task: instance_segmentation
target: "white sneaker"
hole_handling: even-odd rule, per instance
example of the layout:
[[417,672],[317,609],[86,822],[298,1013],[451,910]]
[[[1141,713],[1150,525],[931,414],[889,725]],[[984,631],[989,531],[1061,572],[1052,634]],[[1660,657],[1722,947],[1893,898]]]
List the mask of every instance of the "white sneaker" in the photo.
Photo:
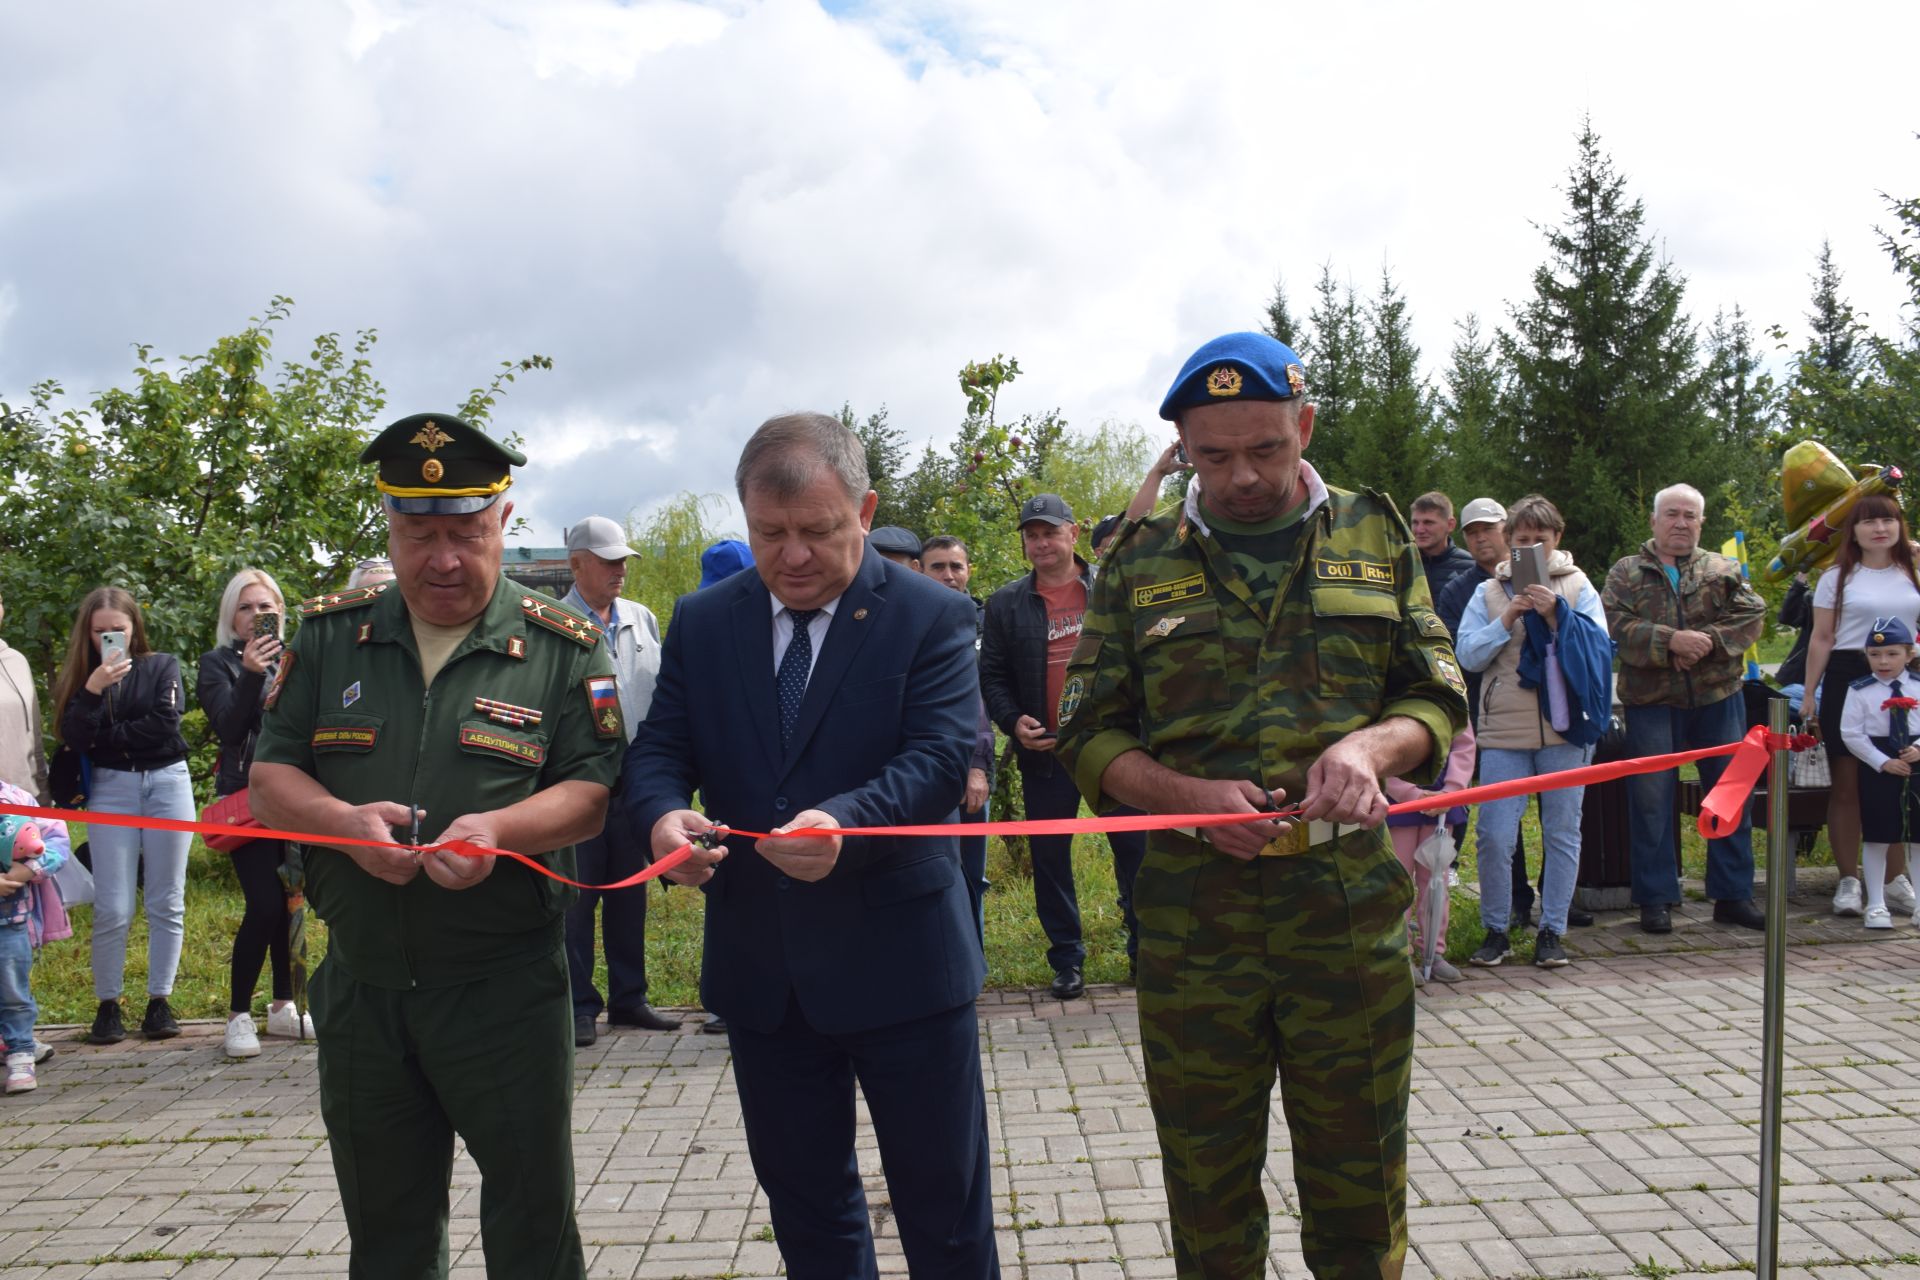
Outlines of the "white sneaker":
[[310,1014],[296,1013],[295,1005],[289,1004],[278,1008],[269,1008],[266,1023],[266,1033],[270,1036],[293,1038],[316,1039],[316,1034]]
[[7,1053],[6,1060],[6,1073],[4,1090],[7,1095],[34,1090],[37,1086],[33,1056],[31,1052]]
[[255,1024],[250,1013],[242,1012],[231,1016],[226,1026],[224,1048],[226,1055],[233,1058],[250,1058],[260,1054],[261,1048]]
[[1885,902],[1891,913],[1904,916],[1911,916],[1915,913],[1916,897],[1914,888],[1907,874],[1903,873],[1893,878],[1886,886],[1884,893]]
[[1447,872],[1446,881],[1449,888],[1458,888],[1460,885],[1460,880],[1458,872],[1456,868],[1450,866]]
[[53,1045],[34,1039],[33,1044],[32,1057],[35,1065],[53,1056],[55,1049]]
[[1866,908],[1864,915],[1864,928],[1871,930],[1883,930],[1892,928],[1892,919],[1891,914],[1886,906],[1873,906]]
[[1855,876],[1841,876],[1832,901],[1832,913],[1837,916],[1848,917],[1860,917],[1863,909],[1863,895],[1861,883]]

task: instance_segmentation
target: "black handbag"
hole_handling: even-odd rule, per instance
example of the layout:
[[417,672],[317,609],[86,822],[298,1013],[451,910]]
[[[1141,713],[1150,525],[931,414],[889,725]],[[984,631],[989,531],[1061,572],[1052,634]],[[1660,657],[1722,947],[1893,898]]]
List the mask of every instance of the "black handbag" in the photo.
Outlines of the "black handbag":
[[57,748],[49,762],[49,775],[48,784],[51,802],[55,807],[78,810],[86,808],[90,787],[90,770],[84,753],[63,741]]

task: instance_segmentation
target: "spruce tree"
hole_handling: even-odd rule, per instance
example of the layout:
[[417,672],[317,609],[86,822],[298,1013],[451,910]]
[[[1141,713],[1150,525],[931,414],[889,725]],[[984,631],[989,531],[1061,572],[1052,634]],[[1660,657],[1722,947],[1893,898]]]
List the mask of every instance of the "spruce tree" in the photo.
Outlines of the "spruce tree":
[[1317,470],[1333,484],[1345,486],[1353,483],[1352,452],[1346,432],[1348,419],[1364,385],[1366,336],[1358,301],[1351,284],[1339,284],[1327,262],[1315,288],[1316,303],[1309,316],[1307,372],[1309,393],[1316,406],[1314,437],[1308,453]]
[[1654,248],[1643,228],[1644,208],[1627,191],[1589,122],[1584,123],[1567,189],[1568,215],[1565,225],[1543,229],[1550,256],[1533,274],[1533,299],[1511,311],[1513,330],[1500,333],[1500,351],[1511,372],[1500,415],[1522,486],[1546,494],[1560,507],[1569,524],[1563,543],[1588,570],[1597,572],[1645,539],[1651,498],[1663,486],[1682,481],[1710,490],[1721,459],[1706,429],[1692,326],[1682,310],[1685,280]]
[[1306,348],[1302,345],[1304,339],[1292,315],[1288,301],[1283,276],[1276,278],[1273,294],[1266,308],[1262,331],[1291,348],[1305,360]]
[[[1788,432],[1794,441],[1813,440],[1824,444],[1851,467],[1867,461],[1886,461],[1875,455],[1875,393],[1872,385],[1876,352],[1870,333],[1842,292],[1843,276],[1833,259],[1830,243],[1823,241],[1813,274],[1809,309],[1805,316],[1809,336],[1795,353],[1783,403]],[[1786,336],[1778,327],[1772,331],[1777,340]]]
[[1341,430],[1346,469],[1338,480],[1343,485],[1372,487],[1390,495],[1404,515],[1415,497],[1439,485],[1434,392],[1419,370],[1420,349],[1413,340],[1406,300],[1387,269],[1383,268],[1379,293],[1366,309],[1367,336],[1359,361],[1362,379]]
[[1699,485],[1708,499],[1707,539],[1716,546],[1738,528],[1752,535],[1781,533],[1778,470],[1784,445],[1778,434],[1777,397],[1773,377],[1765,371],[1744,312],[1737,304],[1731,316],[1718,311],[1707,333],[1704,393],[1705,408],[1713,433],[1723,447],[1725,468],[1712,485]]
[[1444,376],[1445,388],[1439,399],[1441,469],[1444,488],[1459,506],[1476,497],[1490,496],[1504,502],[1520,494],[1510,490],[1511,452],[1500,444],[1498,416],[1502,392],[1501,369],[1496,359],[1494,339],[1482,336],[1477,314],[1471,313],[1456,323],[1457,334]]

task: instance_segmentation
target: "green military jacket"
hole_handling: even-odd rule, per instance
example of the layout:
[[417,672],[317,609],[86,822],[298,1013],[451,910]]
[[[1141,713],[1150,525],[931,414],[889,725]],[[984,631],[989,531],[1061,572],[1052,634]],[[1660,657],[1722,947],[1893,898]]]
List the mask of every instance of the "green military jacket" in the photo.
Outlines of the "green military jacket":
[[[1617,560],[1606,577],[1601,599],[1619,655],[1618,695],[1624,706],[1664,705],[1691,708],[1711,705],[1738,693],[1744,680],[1746,648],[1757,640],[1765,624],[1766,604],[1747,582],[1738,560],[1699,548],[1678,565],[1679,585],[1672,584],[1651,538],[1636,553]],[[1677,630],[1698,630],[1713,638],[1715,647],[1689,670],[1674,668],[1668,645]]]
[[[399,590],[383,584],[315,598],[299,606],[303,620],[270,691],[254,760],[299,767],[340,799],[356,804],[390,801],[422,808],[421,841],[428,844],[459,816],[506,807],[564,780],[614,785],[626,739],[609,657],[591,621],[542,594],[526,591],[503,576],[480,619],[426,688],[407,607]],[[329,924],[329,959],[368,985],[398,989],[449,985],[517,966],[558,948],[573,890],[503,858],[487,879],[463,891],[446,890],[421,874],[402,887],[377,880],[336,849],[315,848],[307,860],[307,893],[315,912]],[[540,860],[571,877],[574,851],[566,847]]]
[[1099,784],[1114,758],[1138,748],[1177,773],[1212,779],[1247,779],[1302,799],[1307,769],[1323,751],[1348,733],[1392,715],[1411,717],[1428,729],[1436,774],[1466,717],[1464,685],[1445,627],[1434,612],[1418,552],[1391,501],[1380,494],[1326,489],[1326,500],[1309,509],[1290,563],[1276,567],[1271,613],[1264,615],[1221,544],[1179,507],[1155,514],[1122,530],[1096,581],[1080,640],[1070,660],[1059,709],[1059,753],[1096,812],[1114,806]]

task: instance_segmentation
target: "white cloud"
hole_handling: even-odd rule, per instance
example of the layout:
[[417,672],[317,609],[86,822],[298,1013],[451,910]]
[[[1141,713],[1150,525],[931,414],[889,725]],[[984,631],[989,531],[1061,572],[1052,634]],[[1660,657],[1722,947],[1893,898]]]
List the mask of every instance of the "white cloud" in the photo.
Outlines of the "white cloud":
[[879,0],[835,17],[807,0],[419,4],[363,0],[270,8],[211,0],[184,11],[122,6],[108,24],[82,6],[13,7],[0,22],[0,233],[0,397],[50,375],[85,393],[123,378],[133,340],[197,351],[284,292],[300,301],[281,348],[295,353],[313,331],[378,327],[376,362],[396,413],[451,405],[505,359],[540,351],[557,366],[519,380],[499,411],[526,434],[536,461],[516,493],[542,539],[588,508],[620,515],[686,488],[726,493],[739,441],[765,416],[796,407],[890,409],[918,439],[948,433],[962,411],[954,373],[965,360],[1006,351],[1027,369],[1003,407],[1150,422],[1166,379],[1192,346],[1219,331],[1255,325],[1278,271],[1302,316],[1323,261],[1369,292],[1388,263],[1406,291],[1430,367],[1442,363],[1455,319],[1474,310],[1490,328],[1525,294],[1586,112],[1689,285],[1696,318],[1739,301],[1754,321],[1798,328],[1814,253],[1829,235],[1855,303],[1886,325],[1900,297],[1871,228],[1886,217],[1878,192],[1920,193],[1905,53],[1920,27],[1910,5],[1859,6],[1818,16],[1775,3],[1726,14],[1692,6],[1342,6]]

